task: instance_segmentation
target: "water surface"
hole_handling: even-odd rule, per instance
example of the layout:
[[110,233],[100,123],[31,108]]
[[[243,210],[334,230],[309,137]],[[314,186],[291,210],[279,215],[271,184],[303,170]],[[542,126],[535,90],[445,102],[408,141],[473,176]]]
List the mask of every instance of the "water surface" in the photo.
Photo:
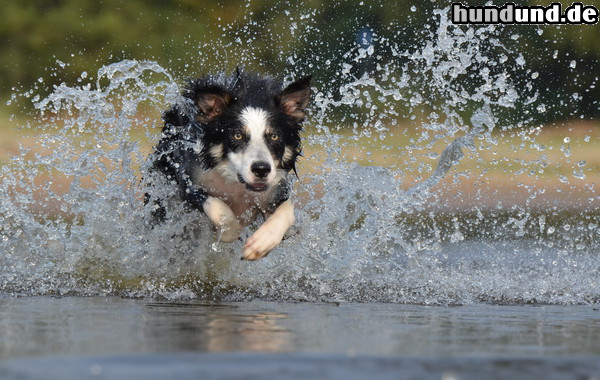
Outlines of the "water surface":
[[105,378],[161,378],[167,369],[184,378],[199,374],[215,377],[235,378],[245,376],[278,376],[286,373],[296,377],[308,376],[359,377],[368,373],[384,376],[402,375],[433,377],[452,373],[461,378],[508,375],[562,375],[573,379],[582,374],[600,376],[600,308],[593,306],[484,305],[452,307],[371,303],[299,303],[258,301],[226,303],[181,302],[127,299],[116,297],[36,297],[22,298],[2,297],[0,301],[0,371],[4,378],[34,378],[43,373],[55,379],[62,375],[81,377],[104,374]]

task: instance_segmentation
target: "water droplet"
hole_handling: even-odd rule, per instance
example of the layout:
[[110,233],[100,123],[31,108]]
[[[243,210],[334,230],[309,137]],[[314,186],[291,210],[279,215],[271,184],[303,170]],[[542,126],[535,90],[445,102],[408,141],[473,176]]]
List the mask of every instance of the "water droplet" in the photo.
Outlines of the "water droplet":
[[574,171],[573,169],[573,176],[578,179],[583,180],[586,178],[585,174],[584,174],[582,169],[578,169],[580,170],[575,169]]
[[569,65],[570,68],[575,69],[576,67],[576,60],[572,60]]
[[416,12],[417,8],[415,5],[412,5],[410,9],[412,12]]

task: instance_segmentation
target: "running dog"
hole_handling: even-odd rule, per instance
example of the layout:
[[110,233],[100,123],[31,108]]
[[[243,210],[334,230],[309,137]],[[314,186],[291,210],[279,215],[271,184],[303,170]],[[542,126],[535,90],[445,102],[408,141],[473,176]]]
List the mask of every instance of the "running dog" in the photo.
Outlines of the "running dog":
[[[310,97],[310,76],[304,77],[284,87],[282,83],[269,77],[243,72],[238,69],[232,76],[218,75],[189,80],[183,90],[179,101],[163,114],[164,125],[161,137],[152,156],[151,172],[159,173],[178,186],[180,198],[190,206],[204,212],[216,229],[221,242],[232,242],[239,238],[241,230],[262,214],[265,222],[245,241],[242,259],[256,260],[265,256],[280,243],[294,222],[294,209],[290,198],[290,185],[288,178],[291,171],[296,172],[295,164],[301,152],[301,131]],[[153,201],[159,219],[164,219],[165,211],[158,198]],[[146,203],[151,201],[147,195]]]

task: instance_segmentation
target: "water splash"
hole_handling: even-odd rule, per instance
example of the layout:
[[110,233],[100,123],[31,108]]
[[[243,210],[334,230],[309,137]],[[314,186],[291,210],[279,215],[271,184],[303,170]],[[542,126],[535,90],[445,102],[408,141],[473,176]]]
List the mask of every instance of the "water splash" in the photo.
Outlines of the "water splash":
[[[557,208],[481,206],[482,197],[461,196],[464,207],[460,214],[440,207],[446,195],[435,187],[450,177],[458,183],[461,176],[481,176],[476,167],[471,173],[453,172],[467,153],[476,161],[498,144],[498,130],[522,136],[523,147],[547,150],[535,143],[535,129],[513,129],[528,124],[527,118],[511,125],[499,121],[502,110],[524,105],[536,110],[536,94],[518,94],[511,81],[511,72],[524,69],[525,57],[500,40],[501,26],[471,28],[454,26],[447,20],[447,10],[437,10],[438,24],[419,46],[406,50],[389,40],[373,35],[367,46],[358,45],[346,53],[335,82],[340,85],[317,92],[306,146],[315,152],[296,187],[298,230],[266,259],[253,263],[239,261],[242,243],[216,244],[209,224],[199,212],[186,210],[174,199],[167,225],[153,229],[147,222],[151,210],[142,206],[143,183],[139,180],[147,168],[147,148],[140,143],[144,136],[156,142],[161,111],[177,100],[179,89],[170,71],[153,62],[128,60],[101,67],[94,81],[84,72],[80,86],[59,85],[48,97],[32,97],[39,115],[30,127],[42,130],[36,146],[28,147],[1,169],[0,232],[0,292],[18,294],[116,294],[135,297],[242,299],[260,298],[280,300],[388,302],[431,304],[498,302],[586,303],[600,301],[600,286],[596,280],[599,241],[598,198],[591,198],[586,212],[568,213]],[[419,133],[406,147],[385,145],[398,119],[419,114]],[[360,166],[347,152],[372,154],[384,152],[391,158],[388,166]],[[380,48],[392,51],[395,60],[356,76]],[[153,189],[167,199],[173,195],[173,189],[166,182]],[[531,198],[545,194],[547,187],[531,185]],[[572,175],[577,179],[584,179],[585,162]],[[568,159],[572,149],[566,141],[560,148]],[[293,24],[290,33],[299,34],[299,24]],[[436,159],[436,169],[424,163]],[[439,155],[436,151],[441,142],[445,147]],[[243,231],[248,236],[255,225]],[[407,178],[418,180],[409,186]],[[297,58],[289,56],[291,66]]]

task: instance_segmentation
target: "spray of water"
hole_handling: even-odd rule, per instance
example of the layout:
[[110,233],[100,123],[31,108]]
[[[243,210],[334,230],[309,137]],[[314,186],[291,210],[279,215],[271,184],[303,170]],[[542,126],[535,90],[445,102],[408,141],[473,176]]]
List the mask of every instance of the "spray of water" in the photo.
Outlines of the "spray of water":
[[[595,276],[600,265],[598,207],[573,217],[549,210],[480,208],[480,198],[465,199],[462,214],[435,212],[435,206],[444,203],[445,193],[435,187],[447,177],[478,176],[483,173],[455,171],[466,152],[476,161],[480,151],[492,150],[497,143],[497,130],[523,135],[523,141],[536,145],[530,129],[512,129],[528,124],[527,118],[511,124],[498,120],[503,110],[520,106],[537,107],[536,94],[516,93],[510,75],[526,66],[523,56],[499,41],[500,27],[458,27],[448,22],[446,9],[434,12],[438,22],[420,45],[404,50],[393,41],[373,36],[367,45],[358,45],[346,53],[334,87],[316,91],[306,146],[315,154],[306,158],[294,193],[297,200],[297,231],[267,258],[255,263],[239,261],[242,243],[216,243],[210,226],[199,212],[186,210],[174,200],[172,218],[158,229],[147,224],[151,210],[142,203],[148,151],[139,142],[144,135],[155,142],[160,128],[156,117],[170,104],[176,102],[179,91],[176,78],[155,62],[126,60],[102,67],[92,82],[84,72],[80,86],[61,85],[45,98],[33,97],[38,116],[30,126],[43,131],[35,147],[26,149],[0,169],[0,212],[3,222],[0,228],[0,292],[21,295],[44,294],[115,294],[134,297],[199,298],[238,300],[257,298],[280,300],[388,302],[431,304],[506,302],[584,303],[600,301],[600,285]],[[417,131],[409,146],[385,145],[398,119],[414,114]],[[367,155],[385,151],[392,163],[387,166],[362,166],[349,159],[347,151],[367,151]],[[367,67],[380,49],[392,50],[395,60],[356,75],[356,67]],[[166,183],[154,189],[166,197],[173,191]],[[417,174],[420,181],[412,185],[402,182]],[[544,194],[545,188],[534,188],[532,194]],[[566,139],[562,151],[570,149]],[[290,32],[299,33],[295,23]],[[254,225],[243,232],[249,236]],[[287,57],[292,66],[296,57]]]

